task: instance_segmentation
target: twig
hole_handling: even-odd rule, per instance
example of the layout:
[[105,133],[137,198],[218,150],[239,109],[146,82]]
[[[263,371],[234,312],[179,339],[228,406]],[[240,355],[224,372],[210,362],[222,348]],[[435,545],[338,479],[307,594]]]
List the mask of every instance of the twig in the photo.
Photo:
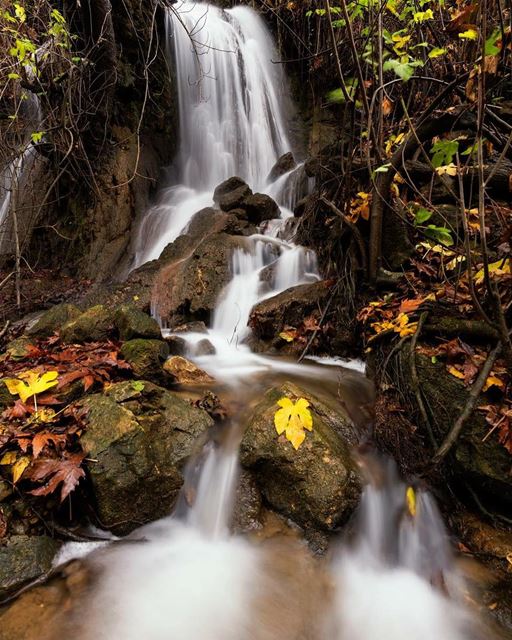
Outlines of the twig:
[[2,338],[4,336],[8,329],[10,325],[10,320],[7,320],[4,326],[0,332],[0,338]]
[[433,460],[434,464],[438,464],[445,457],[457,440],[463,428],[465,423],[472,413],[478,400],[480,394],[491,371],[495,361],[502,348],[501,342],[498,342],[495,348],[489,354],[475,382],[472,387],[467,401],[462,412],[440,446],[435,455]]
[[303,360],[306,355],[322,324],[325,318],[332,301],[334,297],[334,291],[328,300],[323,312],[321,316],[318,324],[318,328],[314,330],[298,360],[298,364]]

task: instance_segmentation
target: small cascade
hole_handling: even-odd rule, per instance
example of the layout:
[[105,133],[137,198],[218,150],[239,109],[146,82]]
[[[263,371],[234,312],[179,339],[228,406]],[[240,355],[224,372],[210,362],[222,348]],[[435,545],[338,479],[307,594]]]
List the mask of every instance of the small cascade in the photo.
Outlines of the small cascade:
[[386,640],[432,640],[466,640],[479,637],[475,621],[463,607],[464,581],[455,566],[448,538],[440,515],[431,495],[421,488],[408,487],[398,478],[393,461],[373,458],[361,460],[369,481],[361,500],[353,543],[345,546],[338,552],[333,568],[336,586],[336,593],[332,637],[337,639],[370,640],[376,637]]

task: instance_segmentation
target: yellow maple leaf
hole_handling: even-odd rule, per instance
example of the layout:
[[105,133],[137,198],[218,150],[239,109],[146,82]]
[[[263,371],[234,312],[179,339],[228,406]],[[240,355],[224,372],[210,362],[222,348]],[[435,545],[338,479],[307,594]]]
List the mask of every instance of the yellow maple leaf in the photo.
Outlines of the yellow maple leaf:
[[305,439],[305,433],[304,429],[311,431],[313,427],[313,419],[311,413],[308,408],[310,403],[304,398],[299,398],[295,403],[287,397],[283,397],[276,402],[281,408],[276,411],[274,417],[274,422],[276,430],[279,435],[285,433],[286,438],[290,441],[293,447],[297,450]]
[[37,371],[29,370],[19,374],[17,379],[6,379],[4,381],[9,391],[13,395],[19,395],[20,399],[24,402],[31,397],[44,392],[58,383],[57,379],[58,375],[58,371],[50,371],[45,373],[41,376]]

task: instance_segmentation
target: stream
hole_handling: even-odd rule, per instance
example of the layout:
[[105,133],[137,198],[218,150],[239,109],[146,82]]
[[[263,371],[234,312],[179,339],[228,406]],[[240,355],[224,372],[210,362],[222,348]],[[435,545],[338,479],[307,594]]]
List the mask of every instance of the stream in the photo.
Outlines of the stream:
[[[134,267],[159,256],[164,247],[185,232],[196,211],[213,204],[213,191],[220,182],[236,175],[246,181],[253,190],[271,195],[281,208],[281,218],[264,223],[231,257],[231,280],[220,295],[207,336],[216,353],[197,356],[196,345],[205,338],[205,333],[181,333],[187,344],[187,356],[216,379],[220,398],[236,410],[227,429],[190,461],[181,498],[173,515],[131,533],[132,543],[81,548],[99,576],[89,601],[85,605],[87,627],[79,637],[88,640],[468,640],[485,635],[467,603],[467,586],[455,560],[442,520],[431,495],[419,486],[413,490],[399,478],[393,463],[368,450],[353,452],[366,483],[357,514],[323,557],[314,557],[297,528],[284,526],[279,536],[237,535],[229,527],[240,473],[238,458],[241,418],[273,382],[292,381],[326,395],[349,409],[368,402],[371,392],[361,361],[306,359],[301,363],[251,352],[248,322],[251,309],[260,301],[299,284],[315,282],[321,278],[313,251],[293,244],[293,207],[309,190],[302,163],[272,182],[267,177],[278,159],[293,148],[288,131],[293,108],[281,66],[270,61],[277,58],[272,39],[258,13],[243,5],[227,10],[186,1],[169,10],[167,23],[169,59],[174,61],[178,87],[181,141],[178,156],[155,203],[141,222],[135,242]],[[370,424],[359,414],[361,441],[366,441]],[[66,549],[67,558],[78,553],[77,544]],[[272,278],[261,280],[262,272],[271,268]],[[158,303],[155,299],[153,312],[158,319]]]

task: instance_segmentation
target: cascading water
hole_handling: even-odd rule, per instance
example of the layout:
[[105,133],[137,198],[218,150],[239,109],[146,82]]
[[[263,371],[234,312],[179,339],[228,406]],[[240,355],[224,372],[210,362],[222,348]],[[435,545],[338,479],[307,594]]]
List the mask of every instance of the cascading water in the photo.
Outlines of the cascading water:
[[[145,540],[98,551],[92,561],[101,575],[88,608],[86,640],[297,640],[302,637],[311,640],[469,640],[469,614],[462,608],[460,578],[454,570],[442,523],[429,494],[419,491],[414,492],[415,506],[406,508],[406,488],[382,461],[371,462],[378,472],[369,476],[352,545],[344,545],[331,564],[318,564],[311,573],[303,571],[306,548],[289,543],[277,552],[230,533],[230,521],[239,468],[232,436],[225,445],[207,444],[200,459],[192,462],[174,515],[134,532],[133,538]],[[342,370],[333,366],[301,365],[253,354],[247,344],[249,312],[257,301],[298,284],[319,278],[314,254],[289,242],[291,209],[309,188],[302,164],[268,185],[266,177],[274,163],[289,147],[279,88],[284,86],[279,70],[271,65],[272,43],[258,15],[244,6],[224,11],[209,5],[186,2],[179,7],[179,18],[169,15],[169,36],[173,46],[179,86],[181,137],[180,153],[172,172],[175,185],[161,192],[160,200],[142,222],[137,247],[137,264],[156,256],[184,230],[196,211],[212,203],[213,188],[221,181],[237,173],[253,187],[268,192],[281,205],[282,217],[246,241],[232,256],[232,279],[220,296],[208,336],[217,353],[195,358],[195,346],[206,335],[187,333],[189,356],[240,395],[243,381],[253,386],[256,372],[274,376],[279,372],[326,383]],[[252,398],[262,390],[252,389]]]

